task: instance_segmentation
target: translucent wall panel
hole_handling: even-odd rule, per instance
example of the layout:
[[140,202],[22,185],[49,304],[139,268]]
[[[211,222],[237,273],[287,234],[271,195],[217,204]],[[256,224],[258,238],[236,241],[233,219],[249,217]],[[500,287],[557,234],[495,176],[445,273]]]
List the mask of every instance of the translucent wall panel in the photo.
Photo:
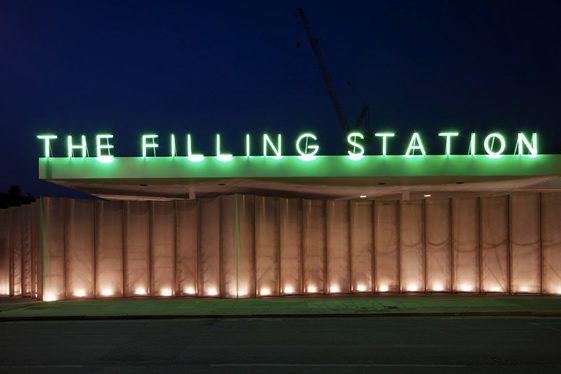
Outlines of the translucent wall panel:
[[43,272],[43,299],[48,301],[60,299],[65,297],[65,200],[64,199],[52,198],[42,198],[40,203],[43,205],[43,225],[44,239]]
[[543,292],[553,294],[561,294],[561,193],[542,193],[541,213],[542,219],[542,240],[543,262]]
[[178,294],[193,295],[197,294],[197,270],[198,248],[198,218],[199,214],[197,201],[192,200],[176,201],[177,217],[177,241],[176,274],[178,285]]
[[20,217],[21,247],[21,257],[22,265],[21,270],[22,282],[21,291],[23,296],[27,297],[31,297],[32,291],[32,287],[31,270],[32,262],[31,258],[32,254],[31,250],[31,219],[32,205],[23,205],[18,209]]
[[451,275],[452,271],[451,266],[452,249],[451,240],[451,223],[450,200],[446,199],[427,199],[425,202],[425,214],[426,258],[427,290],[435,292],[451,291]]
[[508,196],[499,196],[481,198],[481,260],[482,266],[481,271],[482,287],[482,291],[487,292],[509,292],[508,270],[509,268],[509,233],[508,210]]
[[262,296],[279,295],[279,258],[280,252],[279,221],[279,199],[272,197],[255,197],[255,246],[256,268],[256,279],[257,295]]
[[220,227],[221,225],[220,198],[204,199],[200,200],[200,245],[201,247],[199,261],[199,295],[210,296],[218,296],[220,291],[220,250],[221,234]]
[[453,272],[454,276],[453,285],[454,292],[479,292],[479,202],[478,198],[460,198],[458,199],[452,199],[453,245],[453,259],[454,267]]
[[152,212],[151,217],[151,294],[161,296],[172,296],[175,292],[175,208],[174,202],[161,202],[155,201],[151,203]]
[[250,195],[235,195],[234,229],[234,245],[236,269],[237,289],[237,297],[254,297],[256,294],[256,281],[255,277],[256,271],[256,261],[254,247],[254,229],[255,197]]
[[375,242],[375,284],[377,292],[399,291],[400,284],[399,279],[399,206],[397,201],[381,201],[375,203],[375,209],[374,222],[375,232],[374,236]]
[[96,246],[96,295],[104,297],[119,296],[123,296],[123,281],[124,277],[123,256],[124,249],[123,244],[124,239],[123,234],[123,209],[124,203],[119,201],[97,201],[96,218],[96,236],[95,240]]
[[373,264],[373,204],[368,201],[351,201],[350,206],[350,244],[351,256],[350,260],[351,274],[351,287],[354,292],[371,292],[373,288],[372,266]]
[[511,227],[510,231],[512,292],[519,293],[540,293],[540,221],[539,194],[535,193],[518,193],[510,195],[510,223]]
[[400,253],[401,267],[400,271],[401,283],[401,290],[409,292],[425,292],[425,259],[424,226],[423,201],[401,201],[400,222]]
[[34,202],[31,206],[31,245],[31,269],[32,291],[32,297],[37,298],[43,297],[40,294],[40,281],[41,277],[40,270],[40,266],[41,261],[40,254],[40,238],[41,234],[40,229],[40,202]]
[[94,260],[95,256],[94,247],[94,223],[95,202],[91,200],[68,200],[66,203],[66,265],[67,269],[66,276],[66,293],[67,297],[91,297],[95,295],[94,290]]
[[350,252],[349,241],[350,230],[349,223],[349,201],[326,201],[326,208],[327,267],[327,291],[331,293],[350,293],[350,261],[349,256]]
[[325,205],[324,201],[318,200],[309,200],[305,199],[303,202],[303,258],[304,291],[308,293],[321,293],[325,291],[324,287],[324,283],[326,279],[326,264],[325,219]]
[[10,226],[9,243],[11,254],[11,284],[10,295],[15,296],[22,296],[22,290],[23,269],[22,248],[22,218],[21,209],[13,207],[8,209],[9,213]]
[[9,214],[8,210],[4,209],[0,209],[0,295],[9,295],[10,285],[10,258],[9,235],[10,224],[9,223]]
[[293,294],[303,292],[303,270],[302,227],[302,202],[298,199],[289,199],[279,198],[280,220],[280,226],[279,230],[280,240],[280,264],[281,292],[284,294]]
[[[220,223],[220,255],[219,253],[220,264],[221,296],[233,298],[238,297],[238,279],[239,271],[238,262],[240,258],[239,237],[239,219],[236,217],[237,211],[235,196],[224,196],[220,198],[221,202]],[[246,289],[243,293],[247,293]]]
[[150,206],[148,202],[136,201],[125,202],[125,294],[128,296],[140,296],[150,294]]

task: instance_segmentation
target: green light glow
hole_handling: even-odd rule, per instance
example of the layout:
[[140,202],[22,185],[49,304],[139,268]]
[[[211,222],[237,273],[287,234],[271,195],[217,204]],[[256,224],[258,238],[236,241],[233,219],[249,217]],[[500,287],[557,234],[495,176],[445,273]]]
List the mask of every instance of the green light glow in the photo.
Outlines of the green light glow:
[[[111,149],[115,148],[109,141],[113,138],[113,134],[97,134],[96,137],[96,152],[97,160],[103,163],[108,163],[112,161],[113,157],[111,154]],[[105,140],[105,144],[102,144],[102,140]],[[106,149],[106,153],[102,152]]]
[[82,154],[81,157],[84,158],[87,156],[87,144],[85,135],[81,135],[81,144],[79,145],[74,145],[73,143],[72,136],[68,134],[67,139],[67,157],[69,158],[73,158],[73,150],[76,149],[80,149]]
[[220,134],[216,134],[216,158],[220,161],[224,162],[228,162],[232,160],[233,159],[233,155],[228,153],[222,153],[221,150],[221,139]]
[[516,147],[520,156],[525,155],[524,148],[528,149],[529,154],[526,156],[532,157],[536,157],[538,154],[538,146],[537,133],[532,133],[531,140],[530,142],[524,133],[520,132],[517,137],[517,143]]
[[[364,147],[359,143],[355,140],[359,137],[362,141],[364,139],[364,135],[362,133],[358,132],[351,132],[347,137],[347,142],[353,147],[352,151],[348,149],[348,158],[352,160],[359,160],[363,158],[365,151]],[[358,147],[359,151],[357,153],[356,150]]]
[[44,134],[42,135],[37,135],[37,138],[41,140],[44,140],[44,156],[45,158],[49,158],[50,156],[50,141],[59,138],[55,135],[48,134]]
[[271,148],[272,152],[276,155],[272,158],[278,159],[282,158],[282,138],[281,134],[277,134],[277,145],[275,146],[270,138],[268,134],[263,134],[263,156],[265,157],[269,157],[267,152],[268,148]]
[[[427,154],[426,153],[419,133],[415,132],[416,133],[413,133],[407,149],[404,157],[424,156]],[[417,150],[421,152],[420,156],[415,154]]]
[[195,162],[200,162],[204,159],[204,155],[202,154],[194,154],[192,148],[192,139],[191,134],[187,134],[187,157],[190,161]]
[[[311,133],[304,133],[297,138],[296,143],[296,149],[300,159],[305,161],[309,161],[313,160],[317,157],[316,155],[319,151],[319,146],[316,144],[308,144],[308,140],[311,139],[314,141],[317,141],[317,137]],[[305,146],[303,151],[301,147],[301,142],[305,140]],[[311,152],[307,151],[311,150]]]
[[451,138],[459,136],[459,133],[457,132],[442,132],[438,134],[438,135],[446,138],[445,147],[445,155],[448,155],[448,157],[451,153]]
[[476,133],[471,133],[469,147],[468,152],[471,156],[475,156],[476,152]]
[[387,138],[390,137],[394,137],[395,135],[395,133],[387,132],[382,132],[380,133],[375,133],[376,138],[377,137],[381,137],[382,139],[382,155],[385,156],[387,155]]
[[174,133],[170,134],[170,151],[171,157],[177,157],[176,140]]
[[155,142],[158,137],[158,135],[154,134],[146,134],[142,136],[142,157],[145,158],[147,157],[147,151],[150,147],[153,151],[153,155],[155,158],[156,154],[156,148],[158,148],[159,144]]
[[[484,143],[484,148],[489,158],[496,158],[501,157],[506,147],[506,142],[504,136],[499,133],[491,133],[485,138]],[[500,145],[498,151],[494,151],[494,147],[495,139],[499,141]]]

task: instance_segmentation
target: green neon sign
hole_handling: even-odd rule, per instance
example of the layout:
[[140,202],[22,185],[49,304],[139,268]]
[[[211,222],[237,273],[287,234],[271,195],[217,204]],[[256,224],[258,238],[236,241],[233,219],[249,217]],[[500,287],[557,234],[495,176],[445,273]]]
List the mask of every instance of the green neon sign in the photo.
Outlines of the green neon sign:
[[[346,136],[346,157],[353,161],[360,161],[366,156],[389,156],[390,140],[394,142],[399,139],[408,141],[402,156],[406,158],[426,157],[429,153],[420,132],[414,132],[409,135],[401,136],[393,132],[375,132],[372,139],[368,139],[364,133],[355,130]],[[224,141],[220,134],[216,134],[214,154],[206,154],[194,151],[194,140],[192,134],[187,134],[183,137],[178,137],[174,134],[169,134],[169,151],[161,155],[158,133],[141,134],[140,143],[140,153],[142,158],[166,157],[186,158],[190,162],[201,162],[208,156],[227,163],[232,161],[235,155],[224,150]],[[457,141],[463,135],[458,131],[443,131],[436,134],[443,139],[443,147],[429,154],[448,156],[465,154],[471,156],[482,155],[494,159],[506,155],[509,139],[501,133],[493,132],[480,136],[475,133],[468,133],[468,149],[458,151]],[[245,135],[244,145],[246,158],[261,156],[275,160],[280,160],[287,155],[284,146],[282,134],[271,135],[264,132],[260,139],[260,146],[252,147],[252,137],[249,133]],[[308,132],[296,137],[292,151],[302,161],[312,161],[320,157],[321,139],[312,132]],[[519,132],[514,139],[510,139],[510,146],[514,148],[514,156],[534,158],[539,155],[538,142],[538,134]],[[96,159],[103,163],[112,162],[116,150],[113,143],[114,134],[96,134],[93,141]],[[66,135],[66,158],[89,158],[88,141],[93,142],[84,135],[76,136]],[[43,143],[43,158],[54,157],[53,148],[59,138],[57,134],[41,134],[36,137]],[[378,140],[367,149],[368,140]],[[482,149],[482,153],[477,152]]]

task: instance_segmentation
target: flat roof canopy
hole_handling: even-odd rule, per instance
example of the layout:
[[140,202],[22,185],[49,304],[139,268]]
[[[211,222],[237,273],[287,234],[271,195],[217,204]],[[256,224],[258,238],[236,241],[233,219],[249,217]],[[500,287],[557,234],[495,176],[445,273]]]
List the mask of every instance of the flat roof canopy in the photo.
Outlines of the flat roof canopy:
[[298,156],[284,156],[279,159],[256,156],[234,156],[228,161],[222,161],[214,157],[206,157],[196,163],[184,157],[115,157],[111,159],[51,157],[39,159],[39,178],[44,180],[104,198],[139,199],[168,199],[215,195],[227,193],[252,193],[269,195],[335,198],[351,199],[363,195],[370,197],[390,196],[404,192],[417,193],[429,192],[455,193],[491,192],[521,190],[528,191],[561,190],[561,155],[539,155],[535,157],[509,155],[493,158],[486,156],[432,155],[419,157],[389,156],[366,156],[354,161],[345,156],[319,156],[311,160],[303,160]]

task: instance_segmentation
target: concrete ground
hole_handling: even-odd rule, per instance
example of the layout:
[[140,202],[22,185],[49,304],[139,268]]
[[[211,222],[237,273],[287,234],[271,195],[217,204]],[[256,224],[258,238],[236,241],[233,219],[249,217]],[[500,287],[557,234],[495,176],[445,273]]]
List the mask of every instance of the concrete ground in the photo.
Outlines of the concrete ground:
[[561,296],[491,296],[435,295],[416,296],[408,295],[389,295],[387,296],[366,296],[358,297],[336,296],[267,298],[255,299],[207,299],[185,298],[141,298],[74,300],[50,302],[38,302],[27,299],[9,298],[0,298],[0,321],[32,319],[67,318],[168,318],[191,317],[250,317],[273,316],[281,317],[298,316],[366,316],[370,315],[383,316],[505,316],[561,316]]
[[268,373],[411,373],[561,373],[561,318],[435,317],[366,317],[311,318],[216,318],[149,320],[7,321],[0,323],[0,373]]

